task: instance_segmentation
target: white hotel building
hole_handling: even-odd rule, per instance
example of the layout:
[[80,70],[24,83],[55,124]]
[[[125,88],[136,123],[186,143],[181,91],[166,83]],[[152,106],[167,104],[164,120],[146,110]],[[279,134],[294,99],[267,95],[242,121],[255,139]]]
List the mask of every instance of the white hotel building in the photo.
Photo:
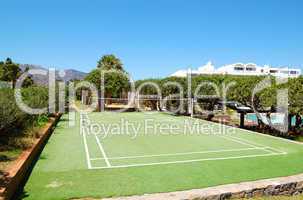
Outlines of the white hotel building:
[[[280,77],[286,77],[293,78],[297,77],[301,75],[301,70],[297,68],[279,67],[272,67],[267,65],[261,66],[259,66],[253,63],[248,63],[246,64],[242,63],[238,63],[227,65],[225,65],[217,69],[215,69],[215,68],[211,62],[208,62],[207,64],[201,67],[200,67],[196,70],[191,70],[191,74],[194,76],[206,74],[219,74],[226,75],[226,74],[233,75],[252,75],[263,76],[270,75]],[[174,73],[170,75],[172,76],[181,77],[186,77],[188,72],[188,70],[179,70]]]

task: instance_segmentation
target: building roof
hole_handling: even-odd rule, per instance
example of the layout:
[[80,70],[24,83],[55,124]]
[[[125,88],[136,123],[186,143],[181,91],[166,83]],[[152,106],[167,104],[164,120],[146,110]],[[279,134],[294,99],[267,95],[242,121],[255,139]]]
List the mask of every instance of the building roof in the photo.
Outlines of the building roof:
[[[272,67],[268,65],[260,66],[254,63],[236,63],[232,64],[224,65],[215,70],[215,68],[211,61],[209,61],[204,65],[195,69],[191,70],[191,74],[195,75],[206,74],[221,74],[242,75],[270,75],[279,76],[296,77],[300,75],[302,71],[298,68],[280,67]],[[173,76],[182,77],[186,77],[189,72],[189,70],[188,70],[182,69],[184,70],[179,70],[172,74],[170,75]]]

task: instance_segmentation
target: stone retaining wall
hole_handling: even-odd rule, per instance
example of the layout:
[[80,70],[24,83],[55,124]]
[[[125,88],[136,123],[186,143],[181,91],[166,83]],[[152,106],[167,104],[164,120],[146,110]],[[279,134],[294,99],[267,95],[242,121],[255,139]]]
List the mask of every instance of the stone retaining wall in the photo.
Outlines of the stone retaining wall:
[[287,177],[268,179],[256,181],[239,183],[240,184],[232,184],[213,187],[202,189],[195,189],[191,190],[174,192],[164,193],[148,194],[139,196],[135,196],[114,198],[102,199],[105,200],[218,200],[231,199],[246,198],[267,196],[284,195],[298,195],[303,193],[303,174],[299,174],[301,175],[296,175]]
[[8,175],[6,177],[7,183],[4,187],[0,187],[0,200],[7,200],[13,197],[14,195],[18,190],[18,189],[22,184],[24,180],[28,174],[28,172],[32,166],[33,163],[42,150],[54,127],[58,121],[61,115],[57,115],[53,118],[51,118],[49,122],[40,130],[41,132],[41,136],[34,144],[32,148],[21,153],[19,157],[10,168],[6,171]]

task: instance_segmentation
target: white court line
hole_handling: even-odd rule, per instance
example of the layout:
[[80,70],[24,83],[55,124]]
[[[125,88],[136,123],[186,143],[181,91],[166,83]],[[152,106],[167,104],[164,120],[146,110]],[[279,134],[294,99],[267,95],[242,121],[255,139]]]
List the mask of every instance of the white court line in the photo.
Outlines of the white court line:
[[272,152],[276,152],[274,151],[284,154],[288,154],[285,152],[272,147],[263,145],[261,144],[259,144],[255,142],[253,142],[249,140],[233,136],[230,135],[225,137],[229,137],[234,138],[240,141],[245,142],[248,144],[254,145],[258,145],[260,147],[266,147],[265,151]]
[[249,140],[233,136],[228,136],[231,137],[236,138],[241,141],[242,139],[242,141],[246,141],[248,143],[258,145],[260,147],[267,147],[268,151],[267,149],[268,153],[269,151],[268,150],[273,149],[270,151],[273,152],[272,150],[276,151],[280,153],[287,154],[286,152],[279,150],[275,148],[269,146],[265,146],[257,143],[255,142],[253,142]]
[[250,158],[259,157],[272,156],[281,155],[278,153],[271,153],[267,154],[260,154],[243,156],[227,157],[212,158],[202,159],[187,160],[181,161],[177,161],[161,162],[147,163],[137,164],[123,165],[119,165],[108,167],[94,167],[91,169],[104,169],[123,168],[134,167],[147,166],[160,165],[169,164],[173,164],[188,163],[205,161],[209,161],[224,160],[233,159]]
[[[219,136],[222,137],[228,140],[236,142],[240,144],[250,146],[256,148],[258,148],[258,146],[256,146],[247,142],[247,141],[245,142],[240,140],[239,138],[235,137],[228,135],[230,136]],[[263,150],[266,151],[270,153],[276,153],[272,151],[267,149],[266,149]],[[263,147],[265,147],[264,145]],[[267,148],[269,148],[268,146]]]
[[240,130],[246,132],[250,134],[259,135],[265,137],[266,137],[277,140],[283,141],[289,143],[297,144],[303,146],[303,142],[296,141],[280,137],[275,136],[268,134],[261,133],[254,131],[242,128],[232,126],[218,123],[216,122],[209,121],[201,119],[199,119],[199,120],[210,123],[217,125],[217,126],[220,125],[231,128],[239,129]]
[[[100,149],[102,156],[103,156],[106,163],[107,167],[111,167],[111,165],[109,161],[102,145],[99,139],[95,133],[94,135],[99,149]],[[89,120],[89,118],[87,114],[84,114],[84,117]],[[81,120],[82,122],[82,118],[83,118],[82,116]],[[89,159],[90,161],[92,160],[90,159]],[[85,139],[86,141],[86,138]]]
[[[276,153],[273,151],[269,149],[271,149],[275,150],[274,148],[262,145],[255,143],[253,143],[247,140],[241,140],[241,138],[236,137],[229,135],[228,136],[222,135],[217,135],[220,137],[224,138],[228,140],[233,141],[240,144],[248,146],[255,148],[260,148],[260,146],[264,148],[264,151],[266,151],[270,153]],[[227,126],[223,124],[220,124],[213,122],[209,122],[217,126]],[[283,153],[281,151],[277,150],[276,151]],[[201,121],[206,121],[204,120],[203,120]],[[285,153],[284,151],[283,154]],[[208,122],[207,120],[206,122]],[[259,146],[256,146],[257,145]]]
[[257,146],[250,144],[246,142],[240,141],[231,137],[232,136],[218,136],[234,142],[247,146],[248,146],[255,148],[259,148]]
[[[105,155],[105,157],[103,154],[104,159],[108,161],[107,166],[108,167],[92,167],[92,169],[96,169],[115,168],[127,167],[140,166],[155,165],[160,164],[164,164],[183,163],[194,162],[201,161],[205,161],[210,160],[208,161],[214,160],[218,160],[233,159],[244,158],[257,157],[266,156],[277,155],[288,154],[285,152],[279,151],[273,148],[265,146],[261,148],[262,147],[258,147],[252,144],[252,142],[248,143],[248,141],[246,142],[243,141],[244,139],[242,141],[238,141],[241,139],[240,138],[234,137],[234,139],[229,138],[228,136],[224,136],[225,138],[228,137],[229,140],[234,140],[232,141],[253,147],[253,148],[250,149],[264,149],[264,150],[268,149],[272,149],[282,153],[278,153],[273,151],[267,150],[267,151],[271,153],[267,154],[262,154],[254,155],[242,156],[228,157],[216,158],[198,159],[194,160],[176,161],[155,163],[151,163],[135,164],[125,165],[111,166],[108,160],[110,159],[115,159],[115,157],[111,158],[109,158],[107,157],[99,139],[96,135],[95,135],[98,145],[101,151],[102,153],[102,148]],[[95,158],[97,159],[101,159],[103,158]],[[94,160],[94,158],[90,159],[93,160]],[[215,123],[216,125],[218,124],[216,123]]]
[[[219,150],[201,151],[194,152],[176,153],[158,154],[145,155],[131,156],[113,157],[108,157],[109,160],[129,159],[134,158],[141,158],[158,157],[173,156],[186,155],[197,154],[214,153],[227,152],[240,151],[257,150],[262,150],[266,148],[267,147],[258,147],[256,148],[245,148],[233,149]],[[91,160],[102,160],[105,158],[91,158]]]
[[[255,142],[237,137],[229,135],[227,136],[219,136],[225,138],[232,141],[242,144],[257,148],[258,148],[259,145],[259,147],[263,147],[265,148],[264,151],[266,151],[270,153],[275,153],[275,151],[279,152],[283,154],[287,154],[286,152],[278,150],[278,149],[272,147],[259,144]],[[218,124],[214,122],[209,122],[212,123],[215,125],[220,126],[224,126],[229,127],[223,124]],[[233,138],[235,139],[230,139]],[[203,121],[205,121],[204,119]],[[244,128],[243,130],[245,130]],[[258,146],[256,146],[257,144]]]
[[83,136],[84,147],[85,149],[86,158],[88,169],[91,169],[92,168],[91,164],[90,159],[88,148],[86,137],[86,133],[85,132],[83,128],[82,130],[82,117],[80,114],[80,129],[81,133]]
[[99,148],[106,163],[107,167],[111,167],[111,165],[107,156],[101,143],[99,139],[96,134],[94,134]]
[[[282,154],[288,154],[285,152],[272,147],[263,145],[240,138],[233,136],[227,135],[229,136],[219,136],[227,139],[241,144],[246,145],[257,148],[262,147],[264,147],[264,151],[266,151],[270,153],[280,152]],[[249,130],[237,128],[238,127],[233,127],[238,129],[243,130],[250,133],[256,133],[260,135],[266,136],[278,139],[285,140],[283,141],[287,140],[289,143],[290,142],[299,143],[294,141],[289,141],[289,140],[282,138],[277,138],[273,136],[261,134],[262,133],[254,132]],[[196,119],[198,120],[205,121],[203,122],[208,122],[216,126],[219,126],[230,127],[232,126],[227,126],[227,125],[214,122],[210,121],[203,120],[201,119]],[[235,139],[233,139],[229,138],[231,137]],[[257,145],[259,146],[256,146]]]

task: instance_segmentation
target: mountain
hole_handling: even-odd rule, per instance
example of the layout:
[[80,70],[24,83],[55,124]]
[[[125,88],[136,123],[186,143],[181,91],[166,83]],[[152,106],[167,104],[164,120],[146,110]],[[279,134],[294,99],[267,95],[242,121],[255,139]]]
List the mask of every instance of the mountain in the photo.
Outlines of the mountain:
[[75,79],[79,80],[83,80],[87,74],[88,73],[86,73],[72,69],[67,69],[66,71],[65,69],[65,74],[64,81],[69,81]]
[[[59,74],[59,70],[56,70],[56,78],[57,80],[61,80],[65,82],[69,82],[68,81],[77,79],[78,80],[83,80],[87,73],[82,72],[77,70],[71,69],[66,69],[65,71],[64,69],[65,75],[66,76],[60,77]],[[35,83],[39,85],[47,85],[48,83],[48,77],[43,75],[33,75],[32,77]],[[48,70],[48,69],[38,65],[26,64],[20,64],[19,66],[23,72],[26,68],[33,69],[40,69],[49,71]]]

